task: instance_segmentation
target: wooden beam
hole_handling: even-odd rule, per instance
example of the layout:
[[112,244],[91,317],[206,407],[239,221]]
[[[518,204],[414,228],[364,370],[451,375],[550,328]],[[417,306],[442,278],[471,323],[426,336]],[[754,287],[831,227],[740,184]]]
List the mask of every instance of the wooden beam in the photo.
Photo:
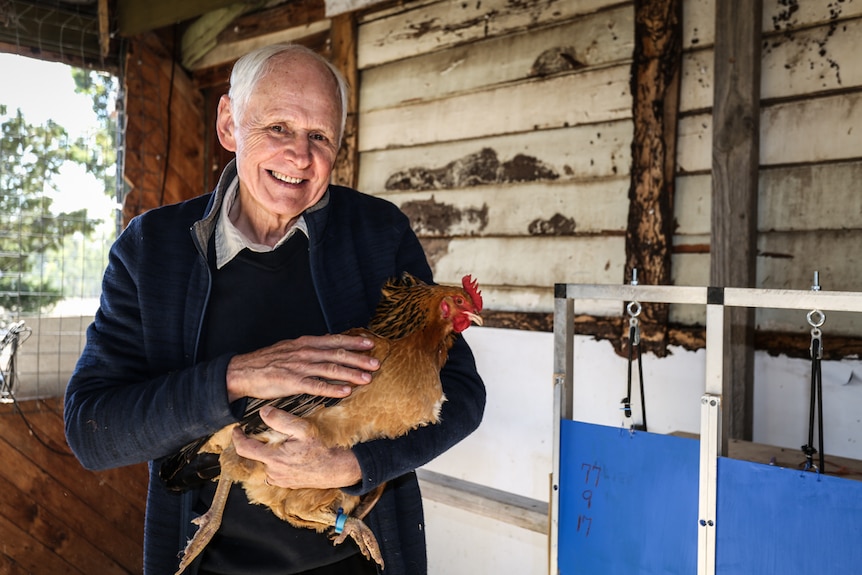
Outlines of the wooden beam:
[[216,47],[219,34],[229,26],[235,19],[246,11],[253,8],[253,6],[237,3],[211,11],[203,15],[190,25],[183,35],[181,44],[182,58],[182,65],[188,70],[207,53]]
[[282,4],[275,7],[250,13],[236,19],[229,28],[225,29],[218,37],[218,44],[234,43],[279,32],[288,29],[309,26],[326,19],[320,0],[293,0],[288,3]]
[[133,36],[141,33],[195,18],[211,11],[234,4],[238,0],[118,0],[117,5],[118,31],[121,36]]
[[341,71],[348,83],[349,95],[347,106],[347,118],[340,151],[333,170],[332,181],[337,184],[354,188],[357,186],[359,161],[358,144],[359,75],[357,65],[357,22],[353,13],[337,16],[332,19],[330,29],[331,61]]
[[[756,287],[756,258],[758,197],[760,90],[762,0],[724,0],[716,2],[715,33],[713,133],[712,152],[712,200],[710,284],[717,287]],[[722,403],[725,428],[731,438],[748,440],[752,437],[753,417],[754,309],[734,308],[727,311],[729,328],[725,330],[724,395]]]
[[104,37],[100,35],[100,14],[95,6],[73,6],[63,3],[52,5],[16,0],[4,0],[0,5],[0,51],[44,60],[61,62],[73,66],[113,71],[118,67],[117,54],[103,53],[105,48]]
[[548,504],[545,502],[506,492],[420,468],[417,473],[423,498],[454,507],[542,534],[547,534],[549,529],[548,512]]
[[[673,213],[674,180],[680,76],[682,52],[682,0],[637,0],[635,4],[635,44],[631,78],[634,131],[633,140],[629,215],[626,238],[627,281],[631,280],[632,269],[636,269],[639,284],[669,285],[671,281],[671,250],[674,227]],[[668,305],[664,304],[643,305],[641,316],[641,350],[654,352],[661,357],[667,354]]]

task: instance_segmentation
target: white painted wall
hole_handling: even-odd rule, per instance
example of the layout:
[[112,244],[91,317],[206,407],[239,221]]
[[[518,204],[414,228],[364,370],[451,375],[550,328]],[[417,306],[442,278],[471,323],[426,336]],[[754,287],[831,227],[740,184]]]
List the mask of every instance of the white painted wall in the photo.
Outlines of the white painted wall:
[[[528,497],[548,502],[552,455],[553,412],[552,395],[553,371],[553,334],[473,327],[464,333],[475,354],[489,394],[484,421],[474,434],[426,467],[431,470]],[[548,542],[545,536],[432,501],[425,501],[430,575],[496,575],[502,573],[547,574]],[[754,442],[795,449],[807,442],[810,361],[776,357],[758,351],[755,357],[755,401]],[[675,347],[669,357],[660,359],[650,354],[642,357],[650,432],[662,433],[677,431],[699,433],[700,400],[703,390],[705,351],[691,352]],[[614,353],[610,343],[579,336],[575,339],[574,418],[604,425],[622,425],[620,402],[626,391],[627,361]],[[862,459],[862,361],[823,362],[824,423],[825,451],[829,454]],[[828,333],[824,332],[824,347],[828,347]],[[637,385],[636,367],[632,374]]]

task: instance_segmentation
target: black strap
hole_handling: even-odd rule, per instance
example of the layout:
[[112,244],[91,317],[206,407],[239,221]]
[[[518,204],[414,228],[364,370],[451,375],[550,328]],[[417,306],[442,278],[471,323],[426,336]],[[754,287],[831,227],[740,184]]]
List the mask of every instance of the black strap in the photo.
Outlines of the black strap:
[[[801,447],[806,456],[805,469],[814,469],[825,473],[824,462],[823,410],[821,359],[822,353],[819,332],[815,337],[813,333],[810,351],[811,355],[811,374],[808,443]],[[818,441],[819,451],[814,446],[814,433],[815,411],[818,425]],[[818,454],[818,466],[814,468],[813,461],[814,454]]]
[[628,363],[627,390],[627,395],[622,400],[625,418],[632,418],[631,400],[632,382],[632,366],[635,350],[637,347],[637,363],[639,379],[639,387],[643,420],[642,425],[631,424],[631,429],[647,431],[647,419],[645,401],[644,382],[640,350],[638,330],[636,322],[632,321],[630,325],[629,336]]

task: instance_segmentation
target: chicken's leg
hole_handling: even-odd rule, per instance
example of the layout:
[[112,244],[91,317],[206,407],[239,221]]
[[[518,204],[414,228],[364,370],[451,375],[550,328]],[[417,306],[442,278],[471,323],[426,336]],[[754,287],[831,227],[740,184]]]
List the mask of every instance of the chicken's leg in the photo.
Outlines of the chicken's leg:
[[377,563],[383,569],[384,563],[377,540],[370,528],[360,519],[354,517],[348,517],[344,523],[342,532],[334,537],[334,544],[338,545],[344,542],[348,536],[353,538],[364,557]]
[[191,521],[199,527],[195,534],[188,543],[183,553],[181,562],[175,575],[180,575],[203,550],[213,537],[220,526],[228,495],[233,482],[222,473],[219,479],[210,509],[203,515]]
[[336,545],[343,543],[348,536],[352,537],[362,553],[367,559],[372,560],[384,568],[384,562],[376,538],[371,530],[362,520],[378,502],[387,484],[382,484],[362,497],[361,501],[353,511],[353,517],[348,517],[344,523],[341,533],[335,534],[333,540]]

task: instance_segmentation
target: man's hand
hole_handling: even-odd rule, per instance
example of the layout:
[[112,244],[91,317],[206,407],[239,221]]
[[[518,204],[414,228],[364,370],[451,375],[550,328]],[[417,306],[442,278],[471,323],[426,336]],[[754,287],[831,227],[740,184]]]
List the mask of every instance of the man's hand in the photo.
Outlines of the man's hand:
[[228,397],[231,402],[243,397],[252,397],[260,399],[273,399],[302,393],[330,397],[344,397],[350,394],[353,385],[363,385],[371,382],[371,373],[379,368],[379,360],[362,353],[373,348],[373,342],[365,337],[340,335],[306,336],[293,340],[285,340],[268,347],[246,354],[237,355],[230,360],[227,372],[227,387]]
[[314,425],[308,421],[272,407],[266,406],[259,413],[266,424],[283,437],[283,441],[262,442],[247,436],[237,427],[233,432],[233,441],[237,454],[242,457],[263,462],[266,467],[267,482],[273,485],[290,488],[337,488],[350,486],[360,481],[361,471],[356,457],[349,449],[325,447],[319,440]]

